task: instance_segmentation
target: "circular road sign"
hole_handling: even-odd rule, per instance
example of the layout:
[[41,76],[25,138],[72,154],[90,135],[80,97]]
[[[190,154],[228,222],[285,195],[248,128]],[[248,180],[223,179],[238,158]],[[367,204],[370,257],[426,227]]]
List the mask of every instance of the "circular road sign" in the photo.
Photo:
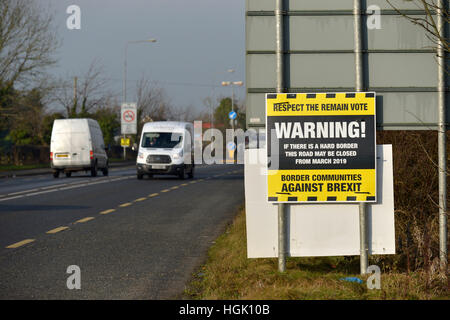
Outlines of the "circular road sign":
[[227,149],[231,151],[235,150],[236,148],[236,144],[233,142],[231,141],[227,143]]
[[237,113],[235,111],[231,111],[228,115],[229,115],[229,119],[233,120],[236,119],[237,115]]
[[133,122],[135,118],[135,114],[132,110],[128,110],[123,113],[123,120],[126,122]]

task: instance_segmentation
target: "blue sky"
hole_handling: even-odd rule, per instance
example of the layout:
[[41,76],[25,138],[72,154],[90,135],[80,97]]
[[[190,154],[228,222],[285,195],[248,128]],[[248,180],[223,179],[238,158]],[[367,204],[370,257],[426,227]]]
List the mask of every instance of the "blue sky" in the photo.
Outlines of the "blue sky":
[[[157,43],[131,44],[128,49],[128,101],[134,96],[136,81],[144,75],[164,88],[172,103],[178,107],[192,105],[200,110],[205,109],[201,100],[208,96],[218,97],[231,95],[231,87],[220,87],[221,80],[245,81],[245,1],[240,0],[58,0],[39,0],[43,5],[48,2],[55,15],[55,22],[58,35],[63,40],[57,54],[59,64],[50,72],[58,76],[81,76],[95,58],[104,66],[105,77],[110,78],[111,90],[115,91],[121,100],[124,57],[124,48],[127,41],[153,38],[157,39]],[[69,5],[78,5],[81,10],[81,30],[68,30],[65,22],[69,16],[65,11]],[[244,86],[235,90],[236,97],[242,100],[246,97]],[[236,69],[233,74],[226,72],[231,68]]]

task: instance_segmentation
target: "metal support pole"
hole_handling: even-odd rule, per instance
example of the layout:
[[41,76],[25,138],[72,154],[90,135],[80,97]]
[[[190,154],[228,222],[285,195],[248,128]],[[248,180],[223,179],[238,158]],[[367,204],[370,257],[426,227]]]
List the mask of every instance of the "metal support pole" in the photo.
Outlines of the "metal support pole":
[[[284,11],[283,0],[276,0],[275,20],[276,22],[276,62],[277,84],[277,93],[284,92],[284,32],[283,19]],[[279,272],[286,272],[286,218],[287,204],[278,203],[278,268]],[[266,136],[271,137],[269,131]]]
[[[231,82],[232,95],[231,100],[231,111],[234,111],[234,93],[233,82]],[[233,133],[234,135],[234,121],[236,120],[232,119],[231,120],[231,121]]]
[[[354,51],[355,55],[355,64],[356,86],[356,91],[364,91],[363,78],[362,33],[361,10],[361,0],[354,0],[353,16],[354,18],[354,39],[355,47]],[[367,215],[367,204],[362,202],[359,205],[360,238],[360,274],[367,274],[368,260],[368,248],[367,225],[366,219]]]
[[279,249],[278,256],[278,268],[279,272],[285,272],[286,268],[286,232],[285,222],[286,218],[286,208],[285,208],[287,205],[283,203],[279,203],[278,206],[278,245]]
[[438,135],[438,154],[439,176],[439,229],[440,267],[443,272],[447,272],[447,231],[447,180],[446,173],[447,169],[446,148],[446,121],[445,98],[445,52],[443,46],[442,39],[446,37],[445,33],[444,24],[443,7],[446,1],[438,0],[437,11],[437,27],[441,36],[438,40],[438,47],[437,51],[438,57],[438,104],[439,112]]
[[360,274],[365,274],[367,273],[368,263],[368,250],[367,223],[366,219],[367,215],[367,207],[366,203],[359,203],[359,213],[360,235]]
[[[124,55],[124,62],[123,81],[123,103],[126,103],[127,96],[126,98],[127,92],[127,57],[128,41],[125,46]],[[126,160],[126,148],[127,147],[123,146],[123,159]],[[126,135],[123,135],[123,138],[126,139]]]

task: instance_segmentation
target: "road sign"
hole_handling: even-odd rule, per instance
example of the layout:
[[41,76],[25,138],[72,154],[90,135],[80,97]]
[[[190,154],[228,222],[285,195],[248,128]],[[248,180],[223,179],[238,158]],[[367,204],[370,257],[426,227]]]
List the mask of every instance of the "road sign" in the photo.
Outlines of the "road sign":
[[[415,25],[399,14],[384,0],[371,0],[367,4],[378,6],[380,11],[381,28],[370,28],[370,21],[375,18],[369,10],[362,14],[363,57],[364,83],[365,91],[377,91],[377,128],[383,130],[428,130],[437,128],[438,116],[438,65],[434,48],[436,44],[431,41],[420,26]],[[284,80],[285,92],[346,92],[353,91],[355,87],[355,61],[353,1],[322,0],[318,1],[307,0],[303,1],[289,1],[289,5],[284,14],[287,24],[283,31],[286,45],[283,55],[286,69]],[[265,127],[264,101],[266,92],[276,92],[276,35],[275,0],[246,0],[246,119],[248,127]],[[392,1],[394,5],[406,14],[423,18],[426,14],[412,1]],[[450,122],[450,108],[445,121]],[[448,72],[445,81],[448,87]]]
[[236,148],[236,144],[233,142],[231,141],[227,143],[227,149],[230,150],[235,150]]
[[351,93],[308,93],[286,94],[267,94],[266,98],[268,175],[267,174],[268,201],[276,203],[283,202],[376,202],[375,92],[353,92]]
[[121,107],[121,134],[136,134],[137,132],[137,104],[135,103],[123,103]]
[[121,146],[124,147],[129,147],[130,145],[130,138],[121,138]]
[[230,111],[229,114],[229,119],[232,120],[236,119],[237,115],[238,114],[234,111]]

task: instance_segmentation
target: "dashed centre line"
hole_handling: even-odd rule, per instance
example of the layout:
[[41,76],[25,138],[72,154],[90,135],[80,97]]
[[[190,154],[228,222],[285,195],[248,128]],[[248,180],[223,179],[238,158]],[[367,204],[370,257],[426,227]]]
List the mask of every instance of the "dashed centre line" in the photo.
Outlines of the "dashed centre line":
[[107,210],[101,211],[100,214],[104,214],[103,215],[111,213],[117,210],[115,209],[109,209]]
[[87,217],[76,221],[75,223],[84,223],[89,221],[95,219],[94,217]]
[[119,207],[126,207],[132,205],[132,203],[131,202],[127,202],[127,203],[120,204]]
[[45,233],[49,234],[54,234],[65,230],[69,228],[65,226],[60,226],[62,227],[58,227],[54,229],[50,230]]
[[24,240],[23,240],[19,242],[12,244],[6,247],[6,248],[11,249],[17,248],[27,244],[35,241],[35,239],[26,239]]

